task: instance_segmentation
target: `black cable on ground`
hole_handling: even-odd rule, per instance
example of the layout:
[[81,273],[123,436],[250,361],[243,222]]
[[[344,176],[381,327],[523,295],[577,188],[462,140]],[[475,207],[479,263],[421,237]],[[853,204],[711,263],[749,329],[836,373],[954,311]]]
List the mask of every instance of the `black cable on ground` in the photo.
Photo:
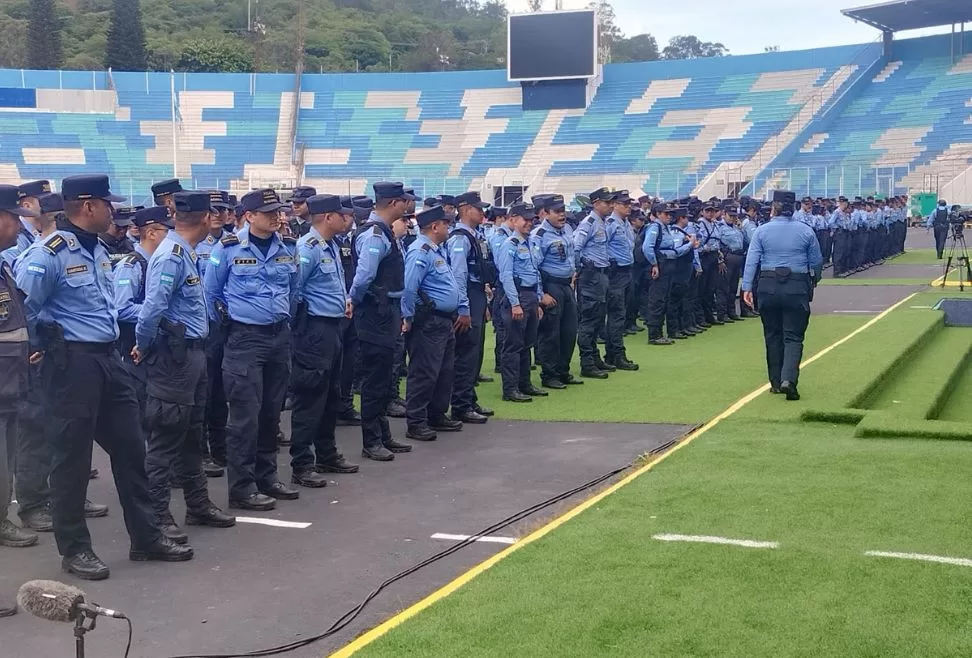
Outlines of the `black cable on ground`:
[[[336,634],[345,628],[358,617],[368,604],[389,586],[426,567],[476,542],[478,538],[490,535],[515,523],[535,513],[600,484],[622,473],[632,465],[630,464],[615,469],[572,489],[563,492],[522,510],[439,552],[385,580],[362,600],[359,604],[345,613],[322,633],[286,644],[264,649],[241,653],[217,654],[197,654],[174,656],[169,658],[245,658],[278,655],[299,649]],[[696,426],[686,434],[653,449],[647,453],[654,456],[671,448],[700,426]]]

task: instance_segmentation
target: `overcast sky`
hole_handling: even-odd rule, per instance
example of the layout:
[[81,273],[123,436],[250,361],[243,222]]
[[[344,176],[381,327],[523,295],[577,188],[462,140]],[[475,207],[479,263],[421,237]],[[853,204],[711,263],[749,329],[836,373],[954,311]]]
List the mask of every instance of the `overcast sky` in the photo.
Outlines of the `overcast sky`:
[[[781,50],[794,50],[875,41],[881,36],[879,31],[862,23],[858,23],[840,14],[841,9],[876,4],[877,0],[666,0],[611,0],[619,26],[627,37],[646,32],[655,36],[662,49],[672,36],[693,34],[704,41],[720,41],[734,54],[762,53],[767,46],[779,46]],[[919,36],[925,34],[947,32],[951,28],[947,27],[901,33],[902,37]],[[526,12],[526,0],[505,0],[511,12]],[[563,0],[563,9],[584,8],[590,0]],[[555,0],[545,0],[544,9],[554,9]]]

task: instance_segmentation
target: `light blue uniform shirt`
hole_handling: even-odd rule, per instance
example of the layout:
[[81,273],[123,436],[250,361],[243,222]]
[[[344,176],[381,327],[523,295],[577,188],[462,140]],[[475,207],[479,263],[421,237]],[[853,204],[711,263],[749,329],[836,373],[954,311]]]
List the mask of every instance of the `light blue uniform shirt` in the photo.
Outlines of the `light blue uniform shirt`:
[[692,256],[693,266],[696,271],[701,271],[701,264],[699,259],[698,250],[691,247],[691,237],[695,235],[689,231],[689,227],[681,228],[675,225],[669,225],[668,229],[673,241],[673,245],[678,256],[684,255],[688,250],[692,249]]
[[[369,287],[376,277],[379,265],[384,258],[391,250],[391,243],[384,232],[377,233],[372,229],[360,233],[355,240],[354,248],[358,258],[355,274],[350,290],[350,296],[354,305],[360,305],[368,292]],[[384,220],[372,211],[368,221],[384,224]],[[395,298],[400,296],[399,291],[390,291],[388,297]],[[399,250],[402,244],[399,240]]]
[[298,266],[298,297],[306,303],[308,312],[310,316],[338,318],[345,316],[346,302],[350,299],[347,295],[343,268],[340,257],[340,247],[333,241],[325,241],[316,228],[312,228],[297,242]]
[[36,237],[36,233],[33,227],[25,219],[20,218],[21,227],[18,232],[15,245],[12,246],[0,252],[0,259],[12,268],[17,257],[26,251],[35,241]]
[[[145,296],[138,294],[143,291],[144,279],[143,266],[135,259],[130,256],[127,256],[116,264],[113,279],[113,287],[115,304],[118,311],[118,322],[123,323],[136,324],[142,306],[142,302],[136,302],[136,298]],[[135,245],[135,252],[144,258],[146,262],[146,270],[149,257],[141,245]]]
[[15,275],[18,287],[26,294],[25,302],[29,331],[35,337],[37,321],[59,323],[67,341],[104,343],[116,341],[119,334],[117,324],[118,316],[114,300],[110,276],[112,264],[107,250],[99,240],[96,244],[92,254],[83,248],[72,232],[57,230],[38,247],[30,249],[26,258],[19,258],[16,263]]
[[691,244],[686,241],[681,241],[676,245],[675,236],[669,226],[655,219],[651,219],[647,229],[642,251],[647,261],[653,266],[657,265],[659,256],[666,260],[674,260],[686,254],[691,248]]
[[699,240],[699,245],[698,249],[700,253],[718,252],[721,248],[721,242],[719,238],[719,230],[716,224],[704,218],[700,218],[696,224],[696,234]]
[[634,235],[629,223],[614,212],[606,221],[607,244],[609,260],[613,261],[619,266],[630,266],[634,260]]
[[288,251],[279,235],[274,234],[267,255],[250,242],[248,225],[236,235],[225,238],[213,250],[204,286],[207,300],[210,305],[218,301],[225,303],[230,320],[252,325],[269,325],[291,318],[295,306],[297,287],[297,270],[293,257]]
[[499,252],[505,240],[513,235],[513,231],[507,226],[503,225],[494,229],[494,230],[488,238],[487,241],[490,251],[494,258],[494,264],[496,260],[496,256]]
[[535,287],[539,299],[543,293],[542,284],[537,267],[540,257],[538,248],[530,242],[529,238],[525,238],[519,235],[514,235],[507,239],[501,247],[497,255],[497,267],[499,271],[499,278],[506,296],[512,306],[519,306],[519,291],[516,285],[517,278],[521,287]]
[[840,229],[847,231],[855,231],[857,227],[856,221],[853,212],[845,212],[838,209],[832,213],[830,222],[833,228]]
[[185,339],[205,339],[209,333],[207,305],[202,282],[197,265],[198,257],[190,244],[174,230],[170,231],[148,262],[145,285],[145,299],[140,310],[135,331],[137,347],[144,353],[158,337],[160,321],[164,318],[170,322],[185,325]]
[[773,270],[778,267],[789,267],[793,273],[812,273],[819,280],[822,264],[822,257],[819,245],[812,229],[801,222],[795,221],[792,217],[780,216],[759,227],[755,233],[746,263],[742,286],[743,291],[751,291],[754,281],[761,270]]
[[221,239],[229,235],[229,232],[222,230],[218,237],[214,237],[209,233],[195,248],[197,256],[197,265],[201,277],[205,280],[206,274],[210,264],[210,258],[215,247]]
[[405,270],[404,287],[401,300],[401,312],[404,320],[414,318],[416,303],[419,297],[419,290],[424,291],[435,306],[435,310],[447,313],[456,312],[460,303],[458,286],[449,263],[448,256],[444,246],[437,246],[425,235],[420,234],[410,246],[405,257]]
[[607,244],[606,222],[593,210],[578,226],[573,235],[575,256],[579,264],[584,264],[587,260],[593,267],[602,268],[609,266],[609,258]]
[[539,271],[552,277],[565,279],[573,276],[575,272],[575,262],[573,245],[566,231],[568,225],[564,223],[564,228],[557,230],[548,221],[544,220],[531,234],[531,242],[536,248],[539,258],[537,264]]
[[[478,272],[470,271],[468,265],[469,251],[472,247],[470,241],[475,241],[480,247],[483,262],[488,258],[488,248],[485,244],[485,237],[459,221],[453,229],[463,231],[466,235],[455,235],[449,238],[444,248],[449,255],[450,266],[458,288],[459,295],[458,314],[465,317],[470,317],[470,309],[468,297],[468,282],[483,283],[479,278]],[[484,263],[480,263],[481,268]]]
[[731,225],[724,221],[720,220],[717,224],[720,240],[724,248],[730,252],[740,252],[744,251],[745,245],[745,237],[741,229],[738,225]]
[[752,237],[758,227],[757,221],[749,216],[746,216],[741,225],[745,240],[745,246],[747,250],[752,240]]
[[813,216],[810,211],[804,211],[802,206],[794,212],[792,216],[794,220],[802,222],[811,228],[814,228],[814,223]]

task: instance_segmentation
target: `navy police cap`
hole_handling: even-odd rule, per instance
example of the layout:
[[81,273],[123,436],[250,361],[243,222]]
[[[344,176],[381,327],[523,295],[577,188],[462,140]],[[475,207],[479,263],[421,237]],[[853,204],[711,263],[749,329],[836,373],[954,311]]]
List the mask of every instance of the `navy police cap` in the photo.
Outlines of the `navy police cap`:
[[532,219],[536,216],[536,209],[532,204],[524,203],[519,203],[509,207],[509,215],[522,217]]
[[52,193],[51,183],[47,180],[37,180],[21,184],[18,188],[18,193],[21,198],[28,197],[39,197],[44,194]]
[[31,217],[35,217],[39,214],[27,208],[19,207],[19,195],[17,186],[2,184],[0,187],[0,210],[17,215]]
[[603,187],[596,190],[589,195],[589,198],[592,203],[596,201],[604,201],[609,202],[613,200],[615,195],[608,187]]
[[179,179],[167,179],[151,185],[151,189],[153,196],[157,197],[176,193],[183,190]]
[[227,192],[218,190],[213,190],[209,192],[210,198],[210,204],[212,208],[223,210],[223,209],[228,210],[232,208],[229,202],[229,196]]
[[373,184],[376,200],[403,199],[407,201],[414,200],[414,196],[406,192],[403,183],[399,182],[377,182]]
[[145,208],[140,209],[135,213],[132,221],[136,227],[144,227],[150,224],[159,224],[172,229],[173,223],[167,208],[163,206],[155,206],[157,207]]
[[435,197],[429,197],[423,200],[423,206],[426,208],[430,208],[435,206],[440,205],[440,200]]
[[324,194],[314,195],[306,199],[308,210],[311,215],[321,215],[329,213],[353,214],[353,209],[344,205],[340,196]]
[[305,202],[310,198],[318,194],[316,188],[309,186],[299,186],[293,190],[291,195],[288,200],[292,202]]
[[370,210],[374,208],[375,204],[374,200],[367,196],[363,195],[352,196],[352,206],[355,208]]
[[65,201],[99,199],[110,202],[124,202],[126,197],[116,196],[111,193],[108,175],[94,175],[81,175],[71,176],[63,179],[61,186],[61,195]]
[[437,221],[446,221],[446,216],[443,207],[440,205],[419,212],[416,216],[416,222],[420,228],[426,228]]
[[54,193],[50,193],[46,194],[43,194],[38,197],[40,208],[40,212],[44,214],[63,211],[63,199],[60,194]]
[[492,206],[488,212],[488,217],[494,220],[500,217],[504,217],[508,216],[509,212],[508,208],[499,206]]
[[202,211],[209,212],[211,209],[211,198],[209,193],[202,191],[188,190],[174,193],[173,198],[176,211],[181,212],[198,212]]
[[144,206],[123,206],[121,207],[113,208],[113,216],[112,220],[115,225],[122,227],[130,225],[134,216],[137,211],[142,209]]
[[457,197],[451,195],[445,194],[441,194],[437,197],[441,205],[446,205],[457,206]]
[[457,196],[455,199],[457,208],[466,205],[470,205],[478,208],[484,210],[489,207],[490,204],[483,202],[481,199],[480,193],[475,191],[470,191]]
[[657,202],[652,204],[651,213],[657,215],[660,213],[667,213],[672,212],[672,207],[669,203],[663,202]]
[[244,212],[274,212],[281,208],[286,204],[281,203],[277,193],[273,190],[268,188],[249,192],[241,198],[241,204]]
[[773,192],[772,201],[776,203],[790,204],[794,204],[796,200],[796,196],[794,192],[782,190],[774,190]]

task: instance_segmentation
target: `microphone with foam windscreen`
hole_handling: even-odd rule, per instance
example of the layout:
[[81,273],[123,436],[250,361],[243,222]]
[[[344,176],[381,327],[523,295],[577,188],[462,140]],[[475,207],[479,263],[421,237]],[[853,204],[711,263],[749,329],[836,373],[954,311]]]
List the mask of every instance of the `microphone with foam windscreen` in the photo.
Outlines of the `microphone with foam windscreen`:
[[34,580],[23,584],[19,589],[17,599],[20,606],[31,614],[40,618],[58,622],[74,622],[80,614],[89,617],[104,616],[120,619],[128,619],[123,613],[86,602],[84,592],[79,588],[56,581],[44,580]]

